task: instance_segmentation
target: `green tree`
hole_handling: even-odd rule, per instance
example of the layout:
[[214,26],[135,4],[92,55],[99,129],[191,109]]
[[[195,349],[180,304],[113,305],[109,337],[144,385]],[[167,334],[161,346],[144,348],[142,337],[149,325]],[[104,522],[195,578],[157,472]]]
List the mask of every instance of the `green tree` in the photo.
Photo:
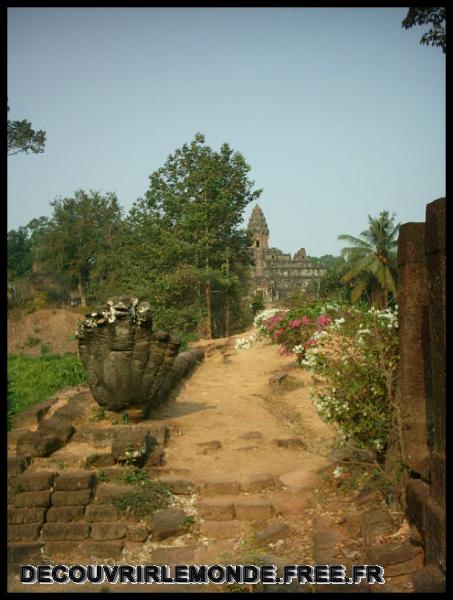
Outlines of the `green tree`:
[[27,154],[30,152],[37,153],[43,153],[46,140],[46,132],[42,130],[37,131],[33,130],[31,122],[24,120],[20,120],[12,121],[8,119],[7,124],[7,140],[8,156],[23,152]]
[[20,226],[17,230],[10,230],[7,235],[7,262],[9,277],[11,281],[30,272],[32,267],[32,242],[27,227]]
[[61,275],[74,290],[78,290],[82,306],[86,306],[89,286],[105,270],[106,256],[111,248],[114,236],[121,223],[122,212],[115,194],[109,193],[102,195],[98,192],[77,190],[72,198],[60,198],[50,203],[53,209],[53,213],[46,227],[39,229],[40,222],[35,223],[40,236],[35,251],[36,258],[43,271],[51,272],[56,275]]
[[342,249],[342,255],[352,265],[342,278],[343,282],[353,282],[354,284],[351,294],[352,302],[356,301],[367,292],[370,292],[372,303],[381,307],[389,304],[389,294],[396,295],[396,254],[398,231],[401,224],[394,224],[394,216],[390,216],[387,211],[382,211],[377,219],[368,216],[369,228],[360,234],[361,238],[354,237],[346,234],[340,235],[337,239],[349,242],[353,245]]
[[347,260],[342,256],[337,257],[332,255],[325,255],[316,260],[318,265],[325,270],[319,279],[315,279],[311,280],[307,288],[307,292],[320,298],[342,300],[350,300],[350,285],[341,280],[349,269]]
[[406,30],[415,26],[428,25],[432,27],[421,37],[420,44],[429,45],[442,48],[443,52],[446,53],[446,30],[445,26],[446,20],[446,7],[410,7],[402,25]]
[[[206,145],[204,136],[198,133],[190,144],[185,144],[169,156],[164,166],[151,174],[149,188],[142,199],[137,200],[129,217],[138,238],[137,247],[142,249],[145,255],[151,253],[149,268],[154,274],[154,285],[159,299],[177,311],[183,309],[197,322],[202,316],[206,324],[205,333],[209,338],[223,329],[228,335],[230,328],[232,300],[236,301],[241,293],[240,277],[241,267],[251,261],[249,250],[250,241],[248,233],[241,228],[244,210],[248,203],[258,198],[262,190],[252,190],[254,183],[247,178],[250,168],[241,154],[232,150],[228,144],[223,144],[218,152]],[[221,308],[223,326],[216,325]]]

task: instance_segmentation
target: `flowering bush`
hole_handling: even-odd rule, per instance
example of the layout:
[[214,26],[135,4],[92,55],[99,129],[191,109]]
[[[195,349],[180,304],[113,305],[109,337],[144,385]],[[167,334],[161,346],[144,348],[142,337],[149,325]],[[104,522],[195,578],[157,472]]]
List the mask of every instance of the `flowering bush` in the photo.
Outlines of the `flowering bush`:
[[235,344],[234,346],[235,350],[246,349],[250,348],[250,347],[256,340],[255,336],[252,335],[247,338],[239,338],[235,340]]
[[347,318],[341,317],[335,320],[320,334],[314,336],[315,343],[307,349],[304,359],[299,363],[304,367],[321,376],[325,384],[312,394],[317,411],[326,421],[336,424],[339,428],[344,442],[350,442],[360,447],[374,450],[377,456],[383,456],[386,450],[388,437],[395,418],[394,398],[398,360],[398,324],[396,311],[371,309],[367,310],[357,308],[350,310]]
[[279,314],[285,314],[286,310],[278,308],[274,308],[272,309],[268,309],[260,312],[255,316],[254,321],[254,326],[259,329],[263,333],[267,333],[267,328],[263,325],[263,321],[266,321],[267,319]]
[[394,398],[398,360],[398,322],[396,309],[379,310],[361,305],[317,304],[301,309],[286,311],[276,309],[260,317],[260,330],[278,344],[282,353],[294,355],[298,364],[321,377],[322,384],[316,387],[312,394],[315,406],[323,419],[337,426],[343,442],[372,450],[378,458],[383,456],[386,450],[388,437],[395,420]]
[[299,364],[305,356],[306,350],[315,342],[311,339],[316,332],[320,332],[332,321],[332,317],[326,313],[336,311],[338,307],[331,305],[325,306],[318,304],[302,309],[294,309],[290,310],[282,309],[273,309],[259,313],[255,319],[255,326],[258,326],[263,334],[269,336],[273,342],[279,344],[281,354],[295,355]]

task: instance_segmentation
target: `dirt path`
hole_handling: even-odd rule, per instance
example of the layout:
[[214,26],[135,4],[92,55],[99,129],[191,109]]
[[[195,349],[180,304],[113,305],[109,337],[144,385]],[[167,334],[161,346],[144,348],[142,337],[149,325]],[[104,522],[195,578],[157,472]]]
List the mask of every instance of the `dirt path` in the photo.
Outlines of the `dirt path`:
[[[312,439],[323,442],[333,439],[333,432],[316,414],[309,399],[311,377],[300,369],[294,368],[294,359],[278,355],[275,346],[261,340],[248,349],[233,351],[233,339],[229,347],[207,356],[204,363],[183,386],[175,400],[156,414],[156,419],[170,419],[172,426],[179,430],[179,435],[171,439],[166,450],[167,466],[171,469],[187,469],[187,476],[195,480],[244,479],[257,474],[268,473],[278,478],[288,474],[299,474],[306,488],[314,483],[316,473],[331,462],[321,455],[304,449],[278,446],[276,440],[283,444],[288,439],[299,435],[310,449]],[[285,371],[293,377],[299,387],[285,394],[273,393],[268,381],[272,374]],[[293,426],[288,422],[290,418],[298,422]],[[306,421],[306,432],[300,422]],[[327,444],[323,449],[327,455]]]

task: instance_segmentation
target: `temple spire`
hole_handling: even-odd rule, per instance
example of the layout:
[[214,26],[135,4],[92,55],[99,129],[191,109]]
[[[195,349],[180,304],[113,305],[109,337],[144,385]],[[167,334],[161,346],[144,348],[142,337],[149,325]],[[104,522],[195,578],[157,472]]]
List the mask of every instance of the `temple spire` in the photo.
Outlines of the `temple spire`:
[[268,248],[269,234],[269,229],[263,212],[259,204],[256,204],[252,212],[251,216],[249,220],[248,228],[252,232],[253,240],[253,247],[258,248]]

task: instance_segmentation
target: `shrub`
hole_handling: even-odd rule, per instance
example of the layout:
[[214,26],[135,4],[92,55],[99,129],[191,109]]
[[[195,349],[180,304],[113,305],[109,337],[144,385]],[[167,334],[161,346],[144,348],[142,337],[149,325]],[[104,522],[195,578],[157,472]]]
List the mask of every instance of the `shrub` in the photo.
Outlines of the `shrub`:
[[259,313],[255,319],[255,324],[264,335],[271,337],[272,341],[279,344],[281,353],[290,355],[294,354],[297,358],[298,364],[304,358],[307,348],[313,344],[312,337],[314,333],[322,331],[333,319],[328,313],[337,310],[337,305],[326,305],[315,303],[296,309],[273,309]]
[[379,460],[384,457],[392,427],[396,425],[396,413],[394,405],[398,359],[397,311],[360,308],[351,308],[336,319],[320,333],[312,337],[313,343],[307,350],[300,365],[322,376],[325,385],[317,389],[313,394],[315,405],[319,413],[325,420],[338,426],[344,443],[351,443],[360,448],[366,448],[374,451]]
[[40,342],[41,341],[40,338],[36,337],[33,336],[29,334],[25,343],[25,346],[32,348],[37,346]]
[[142,468],[137,467],[133,467],[126,472],[123,477],[124,482],[131,485],[145,485],[149,480],[149,475],[147,471]]
[[50,353],[50,345],[48,344],[42,344],[41,347],[41,355],[49,355]]
[[162,482],[149,481],[138,487],[134,488],[131,492],[128,492],[115,497],[112,502],[115,507],[119,512],[129,514],[135,517],[140,518],[151,516],[157,510],[167,508],[172,500],[172,495],[167,485]]
[[381,461],[385,455],[392,427],[398,427],[394,400],[398,359],[398,326],[396,309],[379,310],[359,304],[354,305],[318,302],[305,307],[289,310],[275,309],[258,314],[255,320],[262,332],[280,346],[280,352],[295,355],[298,364],[321,377],[322,384],[312,391],[312,398],[321,417],[326,421],[336,425],[340,433],[342,443],[368,449]]

